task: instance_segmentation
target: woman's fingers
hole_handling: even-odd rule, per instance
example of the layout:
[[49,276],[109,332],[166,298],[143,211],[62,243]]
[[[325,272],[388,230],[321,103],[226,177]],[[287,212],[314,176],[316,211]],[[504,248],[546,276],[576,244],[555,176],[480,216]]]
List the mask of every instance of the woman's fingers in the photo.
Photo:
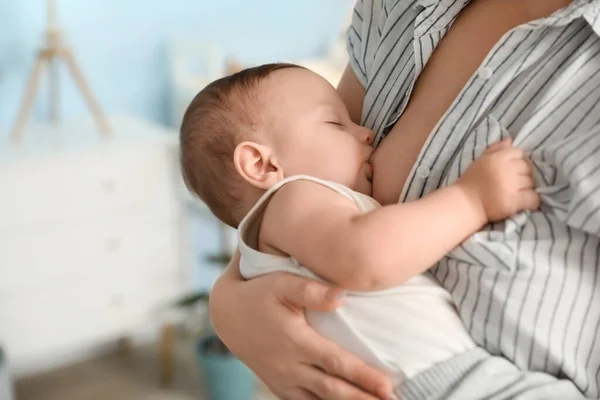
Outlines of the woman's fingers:
[[308,388],[316,398],[324,400],[379,400],[379,397],[367,393],[361,390],[340,378],[328,374],[314,367],[311,367],[304,370],[301,378],[303,382],[303,387]]
[[[385,374],[373,367],[368,365],[353,354],[342,349],[334,343],[316,334],[314,338],[308,338],[312,345],[310,348],[312,352],[310,357],[311,363],[317,366],[328,374],[338,377],[352,384],[352,388],[360,387],[363,391],[358,393],[363,393],[367,392],[381,399],[388,399],[389,395],[392,391],[392,386],[388,378]],[[374,397],[357,397],[360,399],[370,399]]]
[[280,399],[287,400],[322,400],[322,399],[309,392],[308,390],[302,389],[298,389],[298,390],[291,393],[287,396],[283,397],[279,397]]
[[[301,400],[339,400],[348,399],[371,400],[379,397],[368,393],[371,388],[390,388],[385,375],[371,368],[320,335],[307,324],[304,308],[327,311],[333,309],[341,303],[340,296],[343,291],[287,273],[274,273],[244,282],[236,271],[238,267],[234,261],[232,265],[218,281],[213,290],[211,315],[215,316],[215,327],[226,345],[262,379],[269,388],[282,399]],[[326,366],[334,375],[324,372]],[[323,354],[334,354],[336,359]],[[323,359],[329,360],[321,366]],[[325,397],[318,393],[330,394]]]
[[284,303],[300,308],[305,308],[312,311],[331,311],[337,308],[343,302],[344,294],[344,290],[329,286],[319,282],[289,274],[281,274],[281,279],[278,279],[275,285],[275,295]]

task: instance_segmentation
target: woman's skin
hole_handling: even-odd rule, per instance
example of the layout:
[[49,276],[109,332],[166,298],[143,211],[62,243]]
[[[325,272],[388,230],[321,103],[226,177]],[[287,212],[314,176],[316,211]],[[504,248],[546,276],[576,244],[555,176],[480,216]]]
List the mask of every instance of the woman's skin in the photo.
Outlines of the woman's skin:
[[[407,179],[425,142],[437,123],[481,64],[488,53],[504,34],[513,28],[552,13],[569,4],[571,0],[480,0],[471,2],[459,15],[452,27],[434,51],[417,81],[407,106],[401,117],[396,123],[390,133],[377,149],[372,158],[375,173],[373,183],[373,197],[383,205],[397,202]],[[403,156],[398,158],[398,151],[401,147]]]
[[[305,321],[304,309],[315,311],[329,311],[343,303],[342,290],[285,273],[275,273],[245,282],[239,272],[239,253],[213,288],[210,311],[217,332],[227,346],[258,375],[279,398],[294,400],[364,400],[385,399],[392,390],[391,384],[385,375],[316,333]],[[571,0],[474,0],[463,10],[435,51],[417,81],[406,110],[371,158],[375,169],[373,196],[383,204],[396,202],[424,143],[437,122],[501,36],[515,26],[550,14],[568,4]],[[337,88],[354,121],[360,123],[365,90],[348,66]],[[402,157],[398,157],[397,148],[402,148]]]

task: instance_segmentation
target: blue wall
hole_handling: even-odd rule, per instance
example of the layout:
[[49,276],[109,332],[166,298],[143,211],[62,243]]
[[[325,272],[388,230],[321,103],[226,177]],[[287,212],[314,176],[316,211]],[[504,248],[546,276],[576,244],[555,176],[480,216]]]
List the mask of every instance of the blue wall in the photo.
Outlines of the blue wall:
[[[323,53],[342,25],[353,0],[170,0],[57,0],[60,22],[65,32],[68,45],[72,49],[89,84],[104,109],[109,113],[134,115],[165,125],[170,118],[168,45],[173,38],[184,37],[204,42],[215,42],[229,55],[244,63],[256,63],[313,56]],[[12,126],[32,67],[36,50],[42,43],[45,24],[45,2],[41,0],[0,0],[0,131]],[[209,287],[220,272],[206,265],[205,255],[218,249],[216,222],[212,217],[197,215],[192,218],[191,234],[195,245],[192,256],[196,264],[192,269],[195,286]],[[67,118],[88,113],[78,92],[63,68],[61,76],[62,115]],[[32,118],[41,121],[47,114],[47,82],[44,78]]]
[[[256,0],[252,1],[236,0],[57,0],[61,25],[66,32],[69,46],[73,49],[86,78],[106,112],[140,116],[161,123],[168,122],[169,64],[167,57],[168,42],[171,38],[184,36],[218,43],[225,51],[243,62],[254,63],[319,55],[338,31],[351,4],[351,0]],[[41,0],[0,0],[0,129],[5,129],[13,123],[34,58],[35,51],[42,42],[45,23],[45,3]],[[88,112],[69,78],[62,70],[61,83],[63,115],[69,117]],[[46,114],[46,95],[43,89],[36,104],[34,119],[42,119]]]

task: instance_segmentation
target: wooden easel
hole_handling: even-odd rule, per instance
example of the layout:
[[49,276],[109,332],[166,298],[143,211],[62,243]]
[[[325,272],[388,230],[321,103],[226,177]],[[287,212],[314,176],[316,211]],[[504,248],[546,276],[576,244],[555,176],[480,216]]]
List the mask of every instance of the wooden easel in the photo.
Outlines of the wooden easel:
[[49,75],[49,90],[50,120],[55,124],[59,119],[59,92],[58,65],[60,60],[64,61],[93,115],[100,130],[105,136],[109,136],[110,129],[104,114],[95,99],[75,61],[72,52],[61,44],[61,33],[56,24],[56,13],[55,0],[47,0],[47,16],[46,43],[44,48],[40,49],[35,62],[34,68],[29,78],[26,90],[11,137],[15,143],[23,137],[23,129],[30,113],[39,86],[40,74],[45,63],[48,67]]

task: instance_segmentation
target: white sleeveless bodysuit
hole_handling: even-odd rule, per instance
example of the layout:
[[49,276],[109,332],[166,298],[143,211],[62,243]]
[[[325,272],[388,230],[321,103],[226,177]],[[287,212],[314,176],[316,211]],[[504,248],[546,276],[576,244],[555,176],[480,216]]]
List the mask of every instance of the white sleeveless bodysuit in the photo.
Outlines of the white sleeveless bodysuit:
[[[396,384],[438,363],[475,347],[456,311],[448,292],[427,274],[421,274],[394,288],[372,292],[347,291],[345,303],[334,312],[317,312],[307,311],[307,320],[317,331],[370,364],[394,376]],[[339,184],[307,176],[293,176],[280,182],[265,193],[240,224],[238,234],[241,257],[240,270],[245,279],[249,279],[271,272],[284,271],[312,279],[324,281],[298,262],[294,258],[258,252],[258,235],[264,209],[272,195],[285,184],[298,180],[308,180],[324,186],[354,201],[360,210],[367,213],[381,207],[374,199]]]

